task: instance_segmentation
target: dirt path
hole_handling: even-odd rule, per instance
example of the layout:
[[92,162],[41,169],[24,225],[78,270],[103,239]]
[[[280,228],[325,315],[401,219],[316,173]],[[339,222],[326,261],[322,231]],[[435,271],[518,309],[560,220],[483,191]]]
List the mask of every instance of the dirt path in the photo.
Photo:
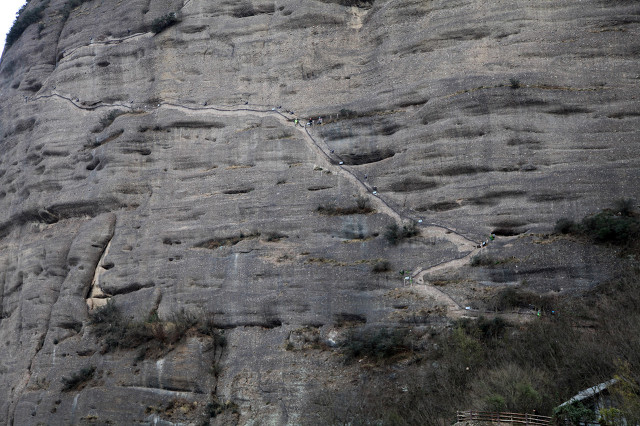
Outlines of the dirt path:
[[[316,163],[334,174],[342,177],[351,182],[361,195],[367,198],[376,209],[400,222],[404,219],[401,213],[394,209],[377,196],[371,188],[343,166],[332,161],[330,156],[322,149],[309,132],[308,127],[293,124],[292,119],[277,111],[234,110],[224,110],[212,107],[192,109],[173,104],[165,104],[166,107],[197,115],[210,115],[212,111],[218,116],[239,117],[250,115],[261,117],[273,117],[285,125],[293,125],[302,136],[307,146],[316,156]],[[468,263],[470,258],[479,251],[474,242],[461,235],[444,228],[436,226],[422,225],[421,230],[423,236],[429,236],[447,240],[454,244],[460,252],[468,252],[462,256],[427,268],[421,267],[412,274],[415,284],[411,287],[411,291],[423,296],[431,297],[439,304],[446,306],[448,316],[452,318],[459,318],[465,315],[465,310],[448,295],[438,288],[434,286],[426,284],[424,278],[427,274],[448,269],[460,268]]]
[[[190,115],[228,117],[235,117],[239,118],[249,116],[265,118],[274,118],[283,124],[292,126],[299,132],[308,148],[314,153],[316,164],[349,181],[362,197],[366,197],[376,210],[389,216],[397,222],[403,222],[415,220],[395,209],[384,200],[371,186],[342,164],[337,155],[330,154],[323,150],[309,131],[309,127],[294,123],[294,116],[287,116],[274,108],[270,109],[266,108],[262,109],[250,105],[233,107],[195,106],[188,106],[170,102],[161,102],[149,109],[145,108],[146,112],[163,108],[171,109],[187,113]],[[441,290],[425,283],[425,275],[442,270],[459,268],[468,263],[470,258],[480,250],[477,243],[454,230],[440,224],[426,224],[416,221],[422,236],[447,240],[455,245],[461,256],[427,267],[418,267],[411,275],[416,284],[412,287],[417,293],[432,297],[447,307],[448,315],[455,318],[461,316],[466,311],[448,295]],[[54,98],[66,100],[79,109],[90,110],[113,107],[124,107],[131,110],[136,108],[132,105],[109,105],[101,103],[87,107],[76,99],[56,93],[37,96],[31,100]]]
[[316,158],[314,161],[321,167],[332,172],[332,174],[345,178],[357,188],[360,195],[368,198],[375,209],[393,218],[397,221],[402,221],[403,219],[398,212],[397,212],[373,194],[371,189],[362,184],[353,174],[348,172],[345,168],[338,165],[333,164],[330,158],[315,142],[311,135],[307,132],[305,127],[293,124],[292,120],[282,114],[272,110],[263,111],[247,110],[224,110],[212,107],[210,108],[194,109],[172,104],[163,104],[167,107],[192,114],[205,115],[211,115],[212,111],[217,116],[242,117],[249,115],[265,118],[275,118],[282,123],[292,126],[301,134],[309,150],[314,153]]
[[410,287],[410,291],[422,296],[433,298],[437,304],[445,306],[447,310],[446,315],[451,318],[459,318],[463,317],[466,311],[448,295],[432,285],[415,284]]

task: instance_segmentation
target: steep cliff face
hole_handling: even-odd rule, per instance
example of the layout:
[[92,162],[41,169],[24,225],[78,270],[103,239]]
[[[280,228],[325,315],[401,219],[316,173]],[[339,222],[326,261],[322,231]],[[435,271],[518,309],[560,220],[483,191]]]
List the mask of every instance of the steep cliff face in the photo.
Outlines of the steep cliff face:
[[[580,217],[620,198],[640,196],[638,145],[640,124],[640,3],[594,0],[549,2],[456,0],[294,1],[245,1],[163,0],[101,1],[31,0],[26,10],[44,6],[40,21],[29,26],[4,53],[0,69],[0,424],[107,422],[192,422],[213,416],[217,422],[318,423],[308,401],[320,391],[345,387],[358,372],[327,351],[302,351],[312,339],[335,341],[344,323],[395,324],[418,311],[454,312],[471,297],[463,291],[453,298],[429,285],[429,273],[463,266],[490,232],[498,234],[498,244],[530,244],[508,236],[549,231],[560,216]],[[140,338],[146,354],[122,341],[106,348],[88,314],[111,299],[124,319],[147,323],[159,345]],[[587,286],[607,276],[597,266],[603,254],[565,244],[541,254],[538,262],[560,262],[571,271],[563,289]],[[518,275],[472,277],[477,282],[517,282],[525,277],[545,291],[554,289],[559,270],[533,268]],[[417,220],[419,235],[392,246],[383,236],[387,225]],[[398,290],[400,269],[413,271],[416,287]],[[153,22],[164,16],[178,21],[154,33]],[[186,336],[168,337],[183,321]],[[434,313],[429,325],[445,321]]]

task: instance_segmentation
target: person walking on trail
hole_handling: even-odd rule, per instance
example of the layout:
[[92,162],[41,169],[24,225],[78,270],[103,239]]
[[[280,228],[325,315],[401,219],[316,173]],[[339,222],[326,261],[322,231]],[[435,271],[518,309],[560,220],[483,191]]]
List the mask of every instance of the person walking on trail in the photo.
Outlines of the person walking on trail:
[[297,127],[298,123],[298,119],[295,119],[294,121],[294,125],[296,125]]

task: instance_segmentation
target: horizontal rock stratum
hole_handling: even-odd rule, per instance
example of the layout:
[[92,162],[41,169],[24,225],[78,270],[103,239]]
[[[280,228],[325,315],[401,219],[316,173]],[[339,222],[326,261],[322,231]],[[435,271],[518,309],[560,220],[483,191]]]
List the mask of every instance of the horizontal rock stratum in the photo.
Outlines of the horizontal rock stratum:
[[[404,296],[397,270],[412,271],[418,280],[433,266],[462,267],[491,232],[500,238],[549,231],[560,216],[579,218],[623,197],[640,198],[640,5],[637,1],[411,0],[300,0],[250,1],[160,0],[102,1],[30,0],[22,16],[42,6],[38,17],[5,49],[0,67],[0,424],[170,423],[265,424],[324,424],[315,412],[318,394],[350,385],[358,368],[345,366],[329,351],[303,351],[314,340],[330,346],[346,323],[398,325],[408,309],[442,308],[459,317],[459,302],[424,284],[418,293]],[[149,332],[104,343],[89,315],[109,301],[125,320]],[[572,246],[547,255],[567,262],[571,277],[583,283],[603,278],[589,267],[602,258],[590,250],[574,257]],[[416,222],[419,235],[393,246],[383,236],[388,225]],[[545,285],[560,273],[553,270],[530,277]],[[482,278],[502,282],[519,280],[515,277]],[[165,16],[166,28],[156,26]]]

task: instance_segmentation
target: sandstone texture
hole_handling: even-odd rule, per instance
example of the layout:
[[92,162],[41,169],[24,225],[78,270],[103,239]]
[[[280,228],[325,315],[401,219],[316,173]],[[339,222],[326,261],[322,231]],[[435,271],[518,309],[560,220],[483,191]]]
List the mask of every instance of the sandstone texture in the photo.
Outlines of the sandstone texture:
[[[463,308],[483,309],[473,293],[526,281],[539,292],[579,291],[607,278],[616,260],[599,248],[540,239],[560,217],[580,218],[624,197],[640,199],[640,5],[637,1],[411,0],[340,1],[322,0],[176,0],[84,1],[64,14],[67,0],[30,0],[27,10],[45,4],[41,23],[31,25],[3,54],[0,71],[0,424],[323,424],[314,407],[318,395],[350,386],[360,373],[357,366],[344,366],[330,346],[341,338],[344,323],[446,327],[447,318],[471,314]],[[179,312],[209,318],[227,344],[218,347],[211,336],[193,329],[183,338],[144,356],[134,349],[107,350],[90,325],[90,314],[110,299],[130,321],[172,321]],[[473,269],[468,260],[481,250],[516,259],[500,268]],[[417,221],[419,234],[392,246],[384,237],[387,226]],[[173,12],[178,22],[154,34],[153,20]],[[85,381],[66,391],[65,383],[85,369]],[[486,248],[476,248],[492,231],[498,238]],[[391,266],[375,273],[374,266],[386,261]],[[415,286],[404,286],[404,275],[411,276]],[[319,340],[326,350],[308,348]]]

